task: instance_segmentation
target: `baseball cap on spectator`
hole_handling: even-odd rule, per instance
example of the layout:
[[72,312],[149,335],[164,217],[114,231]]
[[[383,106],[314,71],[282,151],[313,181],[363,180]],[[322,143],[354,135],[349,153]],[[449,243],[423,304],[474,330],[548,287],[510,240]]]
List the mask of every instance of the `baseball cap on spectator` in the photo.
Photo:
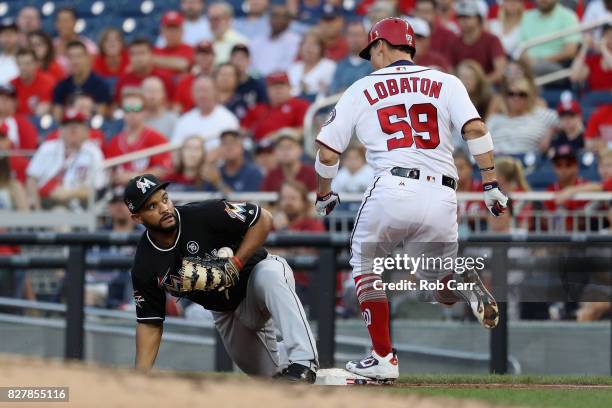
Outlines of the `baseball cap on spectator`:
[[418,37],[428,38],[431,33],[429,25],[424,19],[417,17],[407,17],[406,19],[409,23],[413,29],[415,35]]
[[11,19],[5,19],[1,21],[0,22],[0,32],[7,30],[18,31],[19,31],[19,29],[16,23]]
[[338,17],[342,17],[343,15],[343,10],[341,7],[332,5],[330,4],[325,4],[323,7],[323,12],[321,16],[321,20],[332,20]]
[[182,26],[184,20],[182,15],[178,11],[173,10],[166,12],[163,16],[161,22],[162,26],[166,26],[166,27],[170,26],[175,27]]
[[302,140],[301,135],[297,131],[292,128],[285,127],[279,130],[272,135],[272,137],[276,144],[283,140],[290,140],[301,146],[302,146]]
[[270,137],[261,140],[255,145],[254,152],[255,154],[268,153],[272,152],[274,148],[274,139]]
[[488,8],[484,2],[479,0],[459,0],[455,5],[455,12],[457,16],[478,16],[484,19],[488,12]]
[[88,120],[86,116],[82,113],[74,109],[67,109],[63,115],[61,123],[62,125],[66,125],[72,123],[77,123],[86,124]]
[[275,85],[284,84],[288,85],[289,83],[289,79],[287,74],[288,73],[279,71],[280,72],[274,72],[270,74],[266,77],[266,81],[267,85]]
[[557,106],[557,111],[560,116],[567,114],[577,115],[581,115],[582,113],[580,106],[576,100],[570,99],[571,100],[560,101]]
[[236,130],[225,130],[220,134],[219,138],[222,139],[229,136],[240,138],[242,135],[240,131]]
[[212,43],[207,40],[203,40],[197,44],[195,48],[195,52],[200,53],[207,53],[214,54],[214,47]]
[[242,44],[237,44],[236,46],[235,44],[231,50],[230,56],[237,52],[243,52],[248,56],[250,56],[250,52],[248,47],[246,45]]
[[0,95],[3,95],[13,97],[13,98],[16,97],[16,91],[14,87],[10,84],[4,84],[0,85]]
[[549,157],[551,161],[555,162],[562,159],[577,160],[577,156],[576,152],[571,145],[567,144],[563,144],[552,148],[549,151]]

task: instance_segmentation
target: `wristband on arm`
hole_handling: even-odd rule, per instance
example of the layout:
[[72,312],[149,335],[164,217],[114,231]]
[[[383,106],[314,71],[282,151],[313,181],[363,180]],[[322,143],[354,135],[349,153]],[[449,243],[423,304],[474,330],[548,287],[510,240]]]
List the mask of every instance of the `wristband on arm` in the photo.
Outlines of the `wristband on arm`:
[[493,150],[493,143],[492,138],[490,132],[487,132],[486,134],[478,138],[474,139],[467,140],[468,149],[473,156],[480,155],[488,152]]

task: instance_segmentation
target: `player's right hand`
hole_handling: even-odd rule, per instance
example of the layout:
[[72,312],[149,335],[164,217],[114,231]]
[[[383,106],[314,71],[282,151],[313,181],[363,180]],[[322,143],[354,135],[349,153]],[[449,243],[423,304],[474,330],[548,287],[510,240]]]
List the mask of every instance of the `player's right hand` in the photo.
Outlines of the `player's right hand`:
[[487,207],[493,216],[499,217],[504,212],[507,207],[508,198],[500,189],[496,181],[483,184],[484,196],[484,200]]
[[336,206],[338,204],[340,204],[340,199],[338,194],[332,191],[322,196],[317,195],[315,206],[316,211],[318,215],[323,216],[330,214]]

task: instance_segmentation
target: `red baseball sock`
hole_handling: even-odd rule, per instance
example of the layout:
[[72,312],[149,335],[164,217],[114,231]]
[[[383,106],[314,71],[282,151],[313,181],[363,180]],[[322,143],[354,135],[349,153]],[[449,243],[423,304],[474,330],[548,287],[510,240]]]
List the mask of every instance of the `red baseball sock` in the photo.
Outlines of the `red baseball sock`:
[[374,289],[374,281],[382,282],[380,275],[374,274],[362,275],[355,278],[356,291],[363,317],[370,335],[373,347],[377,354],[384,357],[392,351],[389,326],[389,304],[385,292],[381,289]]

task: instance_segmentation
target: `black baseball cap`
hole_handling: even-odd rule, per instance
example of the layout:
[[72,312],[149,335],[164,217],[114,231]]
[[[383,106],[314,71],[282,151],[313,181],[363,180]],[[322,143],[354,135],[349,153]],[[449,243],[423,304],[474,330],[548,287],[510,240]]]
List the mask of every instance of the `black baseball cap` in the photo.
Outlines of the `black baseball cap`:
[[171,183],[167,182],[162,182],[155,176],[151,174],[144,174],[133,178],[128,182],[124,190],[123,199],[128,208],[132,213],[136,213],[156,191],[167,187]]
[[575,149],[571,145],[567,144],[563,144],[561,145],[555,146],[549,150],[549,158],[554,162],[561,159],[577,160],[577,153]]

